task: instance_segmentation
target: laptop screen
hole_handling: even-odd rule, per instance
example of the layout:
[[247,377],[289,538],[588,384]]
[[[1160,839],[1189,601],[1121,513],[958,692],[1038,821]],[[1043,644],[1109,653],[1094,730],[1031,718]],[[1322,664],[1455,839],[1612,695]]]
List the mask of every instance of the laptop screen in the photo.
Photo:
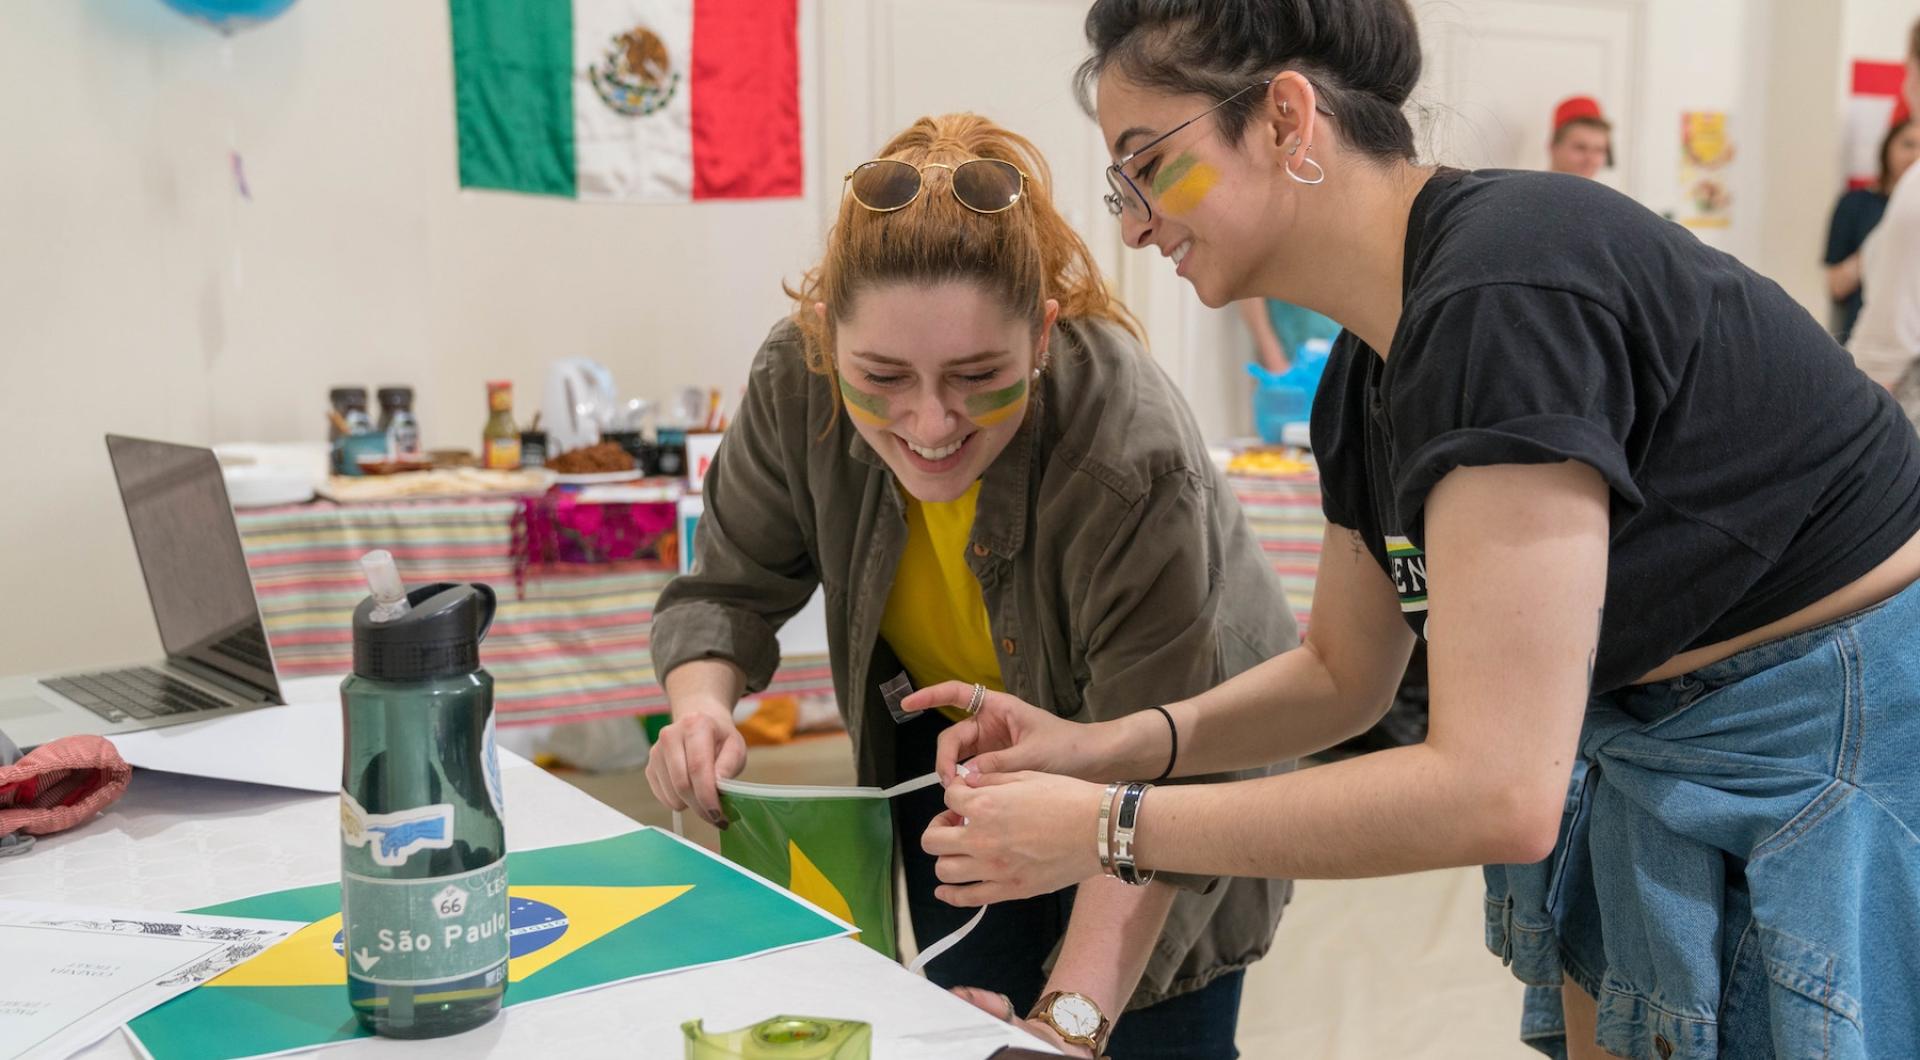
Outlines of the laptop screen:
[[279,689],[245,558],[217,459],[208,449],[108,435],[107,444],[164,649],[170,658],[191,660],[239,680],[280,701]]

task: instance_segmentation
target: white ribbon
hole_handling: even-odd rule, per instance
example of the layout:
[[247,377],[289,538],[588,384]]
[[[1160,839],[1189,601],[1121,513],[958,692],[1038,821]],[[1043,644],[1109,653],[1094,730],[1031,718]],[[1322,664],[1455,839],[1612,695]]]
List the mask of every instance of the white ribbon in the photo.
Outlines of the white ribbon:
[[983,905],[977,911],[974,916],[960,928],[921,950],[911,963],[907,966],[907,970],[912,973],[922,972],[928,963],[944,953],[962,940],[978,926],[984,917],[988,907]]

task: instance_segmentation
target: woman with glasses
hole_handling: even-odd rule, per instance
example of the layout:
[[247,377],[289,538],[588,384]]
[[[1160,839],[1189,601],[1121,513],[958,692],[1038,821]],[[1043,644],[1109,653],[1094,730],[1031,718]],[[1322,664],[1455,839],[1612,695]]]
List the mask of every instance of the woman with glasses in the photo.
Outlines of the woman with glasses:
[[[951,812],[923,836],[955,905],[1004,901],[1100,873],[1145,880],[1155,871],[1343,879],[1485,863],[1489,945],[1529,987],[1523,1036],[1547,1053],[1677,1058],[1920,1056],[1920,587],[1920,443],[1889,396],[1858,372],[1824,329],[1775,285],[1603,185],[1559,174],[1456,171],[1417,164],[1404,106],[1421,73],[1419,38],[1406,0],[1097,0],[1086,22],[1093,53],[1083,71],[1114,158],[1111,201],[1130,245],[1163,253],[1209,306],[1264,295],[1322,310],[1346,327],[1319,388],[1312,428],[1328,523],[1306,643],[1205,693],[1166,704],[1174,730],[1152,712],[1076,727],[999,694],[942,737],[941,771],[971,756],[972,772],[945,790]],[[1163,773],[1213,772],[1308,754],[1364,729],[1386,706],[1416,636],[1429,647],[1430,729],[1426,742],[1257,781],[1162,788],[1139,782]],[[953,701],[952,686],[925,690],[911,708]]]
[[[724,827],[715,782],[741,770],[746,750],[731,721],[737,699],[766,686],[777,664],[776,628],[823,588],[836,690],[854,745],[861,782],[887,785],[930,772],[946,716],[894,718],[877,687],[905,672],[918,687],[954,680],[970,690],[961,707],[1003,689],[1077,728],[1192,695],[1298,643],[1280,588],[1176,389],[1142,349],[1134,320],[1110,295],[1082,242],[1051,204],[1046,165],[1028,141],[974,115],[923,118],[852,172],[822,259],[791,291],[795,312],[776,326],[755,358],[745,399],[707,476],[693,572],[671,582],[657,603],[651,647],[673,709],[646,771],[659,799]],[[1101,878],[995,906],[971,934],[927,966],[935,983],[976,988],[971,1000],[1083,1055],[1102,1048],[1113,1057],[1233,1057],[1242,969],[1267,951],[1289,887],[1280,881],[1198,879],[1143,890]],[[917,840],[943,804],[937,786],[894,800],[914,936],[923,947],[961,927],[971,915],[935,900],[936,868]],[[1266,764],[1222,777],[1266,774]]]

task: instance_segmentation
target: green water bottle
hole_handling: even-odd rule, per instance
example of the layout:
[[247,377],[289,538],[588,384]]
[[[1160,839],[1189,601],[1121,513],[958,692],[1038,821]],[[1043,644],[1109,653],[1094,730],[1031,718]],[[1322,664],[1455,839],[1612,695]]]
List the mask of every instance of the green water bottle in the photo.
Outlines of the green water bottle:
[[363,1025],[378,1035],[402,1038],[437,1038],[479,1026],[498,1014],[506,987],[509,916],[500,773],[494,739],[492,679],[479,663],[479,647],[496,609],[495,593],[486,585],[441,583],[404,592],[385,552],[364,558],[374,592],[354,612],[354,670],[342,685],[344,753],[341,806],[343,928],[340,942],[347,966],[349,1002]]

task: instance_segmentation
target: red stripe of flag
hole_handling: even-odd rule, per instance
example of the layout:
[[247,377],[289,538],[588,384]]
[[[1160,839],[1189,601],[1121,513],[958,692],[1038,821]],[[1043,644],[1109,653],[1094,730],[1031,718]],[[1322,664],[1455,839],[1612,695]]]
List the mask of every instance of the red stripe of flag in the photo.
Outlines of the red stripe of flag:
[[797,0],[695,0],[690,71],[694,199],[796,197],[802,194],[802,155],[798,87]]

